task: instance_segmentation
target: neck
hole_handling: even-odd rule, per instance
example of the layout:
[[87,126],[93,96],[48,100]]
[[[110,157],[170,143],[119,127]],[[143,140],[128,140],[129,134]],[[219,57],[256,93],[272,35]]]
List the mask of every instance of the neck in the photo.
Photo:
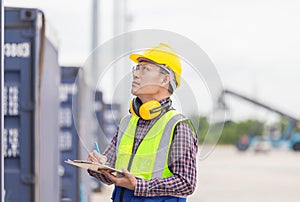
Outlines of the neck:
[[167,98],[170,97],[170,94],[160,94],[162,95],[156,94],[155,96],[151,95],[137,95],[142,102],[143,103],[144,103],[151,100],[155,100],[159,101]]

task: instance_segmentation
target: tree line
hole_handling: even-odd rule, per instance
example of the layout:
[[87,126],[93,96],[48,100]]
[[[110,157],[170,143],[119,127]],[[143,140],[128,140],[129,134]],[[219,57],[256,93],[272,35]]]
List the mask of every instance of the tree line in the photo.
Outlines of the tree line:
[[[264,127],[264,123],[261,122],[257,120],[249,119],[250,120],[236,121],[226,121],[223,128],[218,144],[236,144],[240,137],[244,134],[252,135],[256,136],[257,135],[261,136],[263,132]],[[193,123],[198,120],[198,125],[200,126],[196,129],[198,136],[198,138],[199,142],[203,142],[206,135],[208,131],[210,125],[206,117],[196,117],[196,116],[192,118]]]

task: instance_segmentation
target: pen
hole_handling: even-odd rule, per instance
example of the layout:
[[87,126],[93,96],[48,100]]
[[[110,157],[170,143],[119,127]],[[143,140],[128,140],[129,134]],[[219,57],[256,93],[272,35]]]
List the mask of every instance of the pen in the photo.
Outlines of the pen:
[[97,142],[94,142],[94,146],[96,151],[100,154],[100,150]]

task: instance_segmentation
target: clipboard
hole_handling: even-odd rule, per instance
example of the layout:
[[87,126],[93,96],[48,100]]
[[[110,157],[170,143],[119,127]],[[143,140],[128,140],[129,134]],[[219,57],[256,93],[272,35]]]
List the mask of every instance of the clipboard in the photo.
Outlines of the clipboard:
[[69,160],[65,160],[64,162],[71,165],[86,169],[89,169],[99,173],[102,173],[98,171],[99,168],[102,169],[108,170],[110,173],[118,177],[123,177],[124,175],[124,173],[120,170],[110,167],[104,164],[101,164],[94,162],[83,160],[73,160],[67,159]]

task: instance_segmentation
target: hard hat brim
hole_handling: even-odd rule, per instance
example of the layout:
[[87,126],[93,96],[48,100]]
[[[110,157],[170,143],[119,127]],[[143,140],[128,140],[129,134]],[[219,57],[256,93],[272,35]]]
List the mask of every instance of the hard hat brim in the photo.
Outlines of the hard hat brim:
[[145,55],[137,54],[132,54],[130,55],[129,56],[129,57],[133,62],[138,63],[138,58],[145,58],[150,59],[144,56]]

